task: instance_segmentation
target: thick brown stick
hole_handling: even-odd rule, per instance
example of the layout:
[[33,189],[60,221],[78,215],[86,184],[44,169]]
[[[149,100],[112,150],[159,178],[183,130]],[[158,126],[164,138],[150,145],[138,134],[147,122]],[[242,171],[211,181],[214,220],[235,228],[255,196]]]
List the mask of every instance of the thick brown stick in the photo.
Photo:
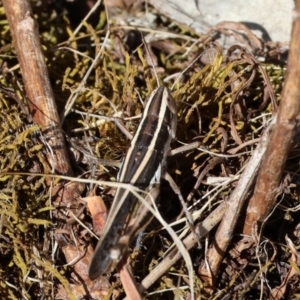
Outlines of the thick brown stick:
[[300,14],[300,0],[296,0],[292,32],[289,55],[287,67],[287,72],[277,119],[276,123],[270,137],[270,141],[258,176],[255,188],[254,193],[248,205],[247,214],[244,226],[243,233],[248,235],[252,234],[254,226],[258,225],[259,231],[264,221],[274,206],[276,201],[276,194],[280,192],[279,187],[284,167],[294,136],[297,124],[299,120],[300,104]]
[[[46,143],[51,150],[47,157],[51,169],[57,174],[72,175],[72,170],[70,165],[55,101],[48,74],[47,68],[42,51],[37,25],[34,20],[29,2],[26,0],[4,0],[3,3],[8,21],[10,26],[11,33],[20,66],[27,97],[29,100],[29,105],[34,122],[40,126]],[[73,189],[68,188],[64,190],[65,196],[63,197],[68,201],[74,197]],[[56,190],[61,188],[63,186],[56,186]]]
[[41,47],[37,25],[34,20],[29,2],[25,0],[8,1],[4,0],[3,2],[7,18],[9,23],[12,36],[22,74],[24,84],[29,103],[30,108],[33,119],[36,124],[41,125],[43,131],[49,144],[53,149],[54,153],[54,157],[49,157],[51,164],[59,173],[68,174],[71,172],[66,153],[62,132],[52,89],[50,83],[47,69]]

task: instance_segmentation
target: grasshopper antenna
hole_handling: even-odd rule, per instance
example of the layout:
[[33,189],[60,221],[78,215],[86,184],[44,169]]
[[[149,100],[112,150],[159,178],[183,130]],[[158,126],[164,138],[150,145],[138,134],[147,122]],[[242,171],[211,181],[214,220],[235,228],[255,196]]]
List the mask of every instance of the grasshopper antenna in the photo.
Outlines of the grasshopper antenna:
[[154,71],[155,76],[157,83],[158,88],[160,85],[158,76],[154,65],[154,61],[149,49],[146,42],[144,37],[142,33],[143,32],[140,32],[143,44],[144,44],[146,51],[150,58],[152,65],[152,67]]

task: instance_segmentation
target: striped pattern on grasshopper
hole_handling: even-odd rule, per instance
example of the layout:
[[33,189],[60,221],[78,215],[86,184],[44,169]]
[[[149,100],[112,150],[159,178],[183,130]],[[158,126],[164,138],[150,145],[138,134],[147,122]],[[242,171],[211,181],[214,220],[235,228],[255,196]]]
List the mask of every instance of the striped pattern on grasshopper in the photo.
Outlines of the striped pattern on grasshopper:
[[[166,164],[166,158],[170,149],[171,140],[175,137],[177,124],[176,105],[174,100],[166,87],[159,87],[152,92],[145,102],[144,109],[139,125],[124,159],[118,175],[118,181],[122,183],[128,183],[141,189],[149,191],[155,183],[159,184]],[[118,187],[106,224],[97,246],[89,270],[89,276],[92,280],[95,279],[105,272],[109,272],[121,259],[125,248],[120,243],[121,238],[128,225],[131,213],[135,210],[138,200],[128,189]]]

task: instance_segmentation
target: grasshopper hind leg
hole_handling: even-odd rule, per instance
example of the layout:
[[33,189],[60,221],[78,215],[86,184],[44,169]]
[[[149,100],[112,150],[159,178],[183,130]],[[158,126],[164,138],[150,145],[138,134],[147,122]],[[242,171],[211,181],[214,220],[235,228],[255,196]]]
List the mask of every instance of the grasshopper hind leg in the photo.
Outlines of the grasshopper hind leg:
[[116,265],[122,257],[127,248],[123,244],[121,238],[128,224],[128,216],[132,210],[134,205],[137,200],[131,193],[127,193],[123,188],[118,191],[122,194],[124,191],[126,196],[126,201],[116,204],[116,209],[112,209],[111,214],[109,216],[102,235],[97,245],[89,270],[89,277],[92,281],[104,273],[110,272]]

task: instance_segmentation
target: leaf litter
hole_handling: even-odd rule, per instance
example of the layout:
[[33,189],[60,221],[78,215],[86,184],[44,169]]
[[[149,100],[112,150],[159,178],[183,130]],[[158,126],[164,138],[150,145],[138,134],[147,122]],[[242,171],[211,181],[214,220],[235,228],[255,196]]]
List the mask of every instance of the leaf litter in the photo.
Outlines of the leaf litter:
[[[98,24],[92,26],[87,22],[82,22],[79,31],[74,35],[74,26],[63,8],[50,5],[47,10],[33,2],[34,14],[40,26],[40,33],[51,80],[60,112],[64,111],[67,99],[75,95],[73,105],[63,124],[74,171],[79,178],[115,181],[118,168],[99,163],[98,159],[121,162],[130,143],[115,123],[120,119],[131,133],[135,133],[142,110],[142,101],[156,86],[156,80],[140,38],[140,31],[144,35],[153,56],[160,80],[171,89],[177,104],[179,121],[176,139],[171,148],[197,141],[201,144],[197,149],[168,158],[168,170],[180,188],[191,213],[197,216],[195,223],[202,221],[222,202],[227,201],[237,182],[232,180],[225,186],[209,183],[212,178],[230,179],[244,169],[267,123],[277,110],[285,74],[285,63],[273,56],[275,49],[251,53],[238,45],[226,51],[218,44],[207,42],[193,31],[172,22],[150,7],[151,13],[157,16],[156,22],[149,28],[114,23],[114,19],[108,19],[102,7]],[[77,216],[66,215],[66,220],[55,220],[52,213],[56,208],[51,203],[51,189],[46,188],[45,179],[51,171],[45,155],[48,150],[40,128],[32,123],[26,109],[26,100],[14,50],[12,46],[7,22],[2,22],[0,26],[3,38],[1,42],[1,73],[0,81],[1,131],[0,160],[1,166],[0,221],[1,295],[11,299],[76,299],[88,295],[97,298],[114,298],[122,295],[122,285],[115,273],[94,283],[85,276],[89,263],[85,252],[91,252],[97,241],[91,232],[96,221],[93,212],[86,208],[86,199],[99,201],[109,209],[114,193],[113,188],[86,184],[80,198],[71,200],[70,205],[79,207]],[[300,238],[293,233],[297,227],[298,204],[297,153],[298,146],[296,142],[287,164],[278,204],[267,221],[260,245],[247,248],[238,244],[241,230],[237,225],[234,238],[224,258],[213,292],[207,290],[196,270],[204,261],[206,245],[212,242],[214,230],[201,243],[201,248],[195,246],[190,252],[194,270],[195,296],[207,299],[256,299],[260,294],[265,299],[297,298],[299,277],[297,248]],[[173,240],[154,219],[143,233],[139,246],[131,245],[131,268],[138,283],[161,262]],[[186,265],[180,259],[147,291],[149,300],[175,296],[189,299]],[[158,207],[167,223],[180,221],[182,217],[180,204],[167,183],[163,182]],[[92,62],[101,48],[103,42],[104,48],[90,75],[78,92],[81,83]],[[63,229],[65,240],[55,241],[54,236]],[[182,222],[172,227],[179,234],[184,228]],[[30,177],[17,174],[22,172],[33,173]],[[82,281],[86,282],[86,288],[81,289]],[[105,40],[108,23],[110,32]],[[200,175],[199,185],[193,189]],[[62,221],[69,225],[62,229]],[[135,8],[144,13],[144,7]],[[42,178],[34,173],[46,174]]]

